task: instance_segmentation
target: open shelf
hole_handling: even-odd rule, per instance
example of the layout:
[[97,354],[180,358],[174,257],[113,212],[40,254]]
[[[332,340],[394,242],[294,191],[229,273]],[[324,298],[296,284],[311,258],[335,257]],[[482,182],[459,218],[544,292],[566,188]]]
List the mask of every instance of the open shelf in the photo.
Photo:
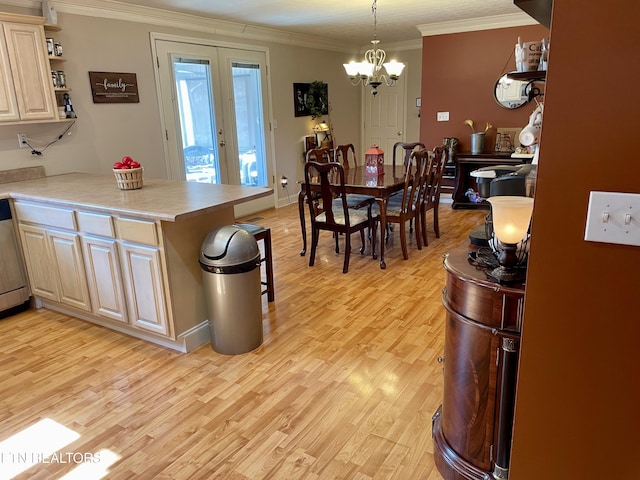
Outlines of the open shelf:
[[546,71],[528,71],[526,72],[511,72],[507,73],[507,77],[514,80],[529,81],[533,81],[537,80],[541,81],[546,79]]

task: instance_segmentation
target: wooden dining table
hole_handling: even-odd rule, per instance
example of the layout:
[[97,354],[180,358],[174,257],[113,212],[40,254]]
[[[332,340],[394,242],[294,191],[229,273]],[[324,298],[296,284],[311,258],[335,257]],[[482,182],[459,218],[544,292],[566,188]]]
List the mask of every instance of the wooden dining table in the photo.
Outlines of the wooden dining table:
[[[394,167],[390,165],[384,165],[384,174],[375,174],[367,173],[364,165],[344,169],[345,177],[345,189],[347,194],[360,194],[373,196],[379,205],[380,213],[380,250],[379,257],[381,269],[385,269],[384,252],[386,225],[386,209],[389,198],[392,194],[404,188],[404,169],[402,165]],[[305,212],[306,185],[304,179],[300,184],[300,191],[298,195],[298,203],[303,245],[300,256],[306,255],[307,243]],[[312,189],[319,189],[320,183],[311,183]]]

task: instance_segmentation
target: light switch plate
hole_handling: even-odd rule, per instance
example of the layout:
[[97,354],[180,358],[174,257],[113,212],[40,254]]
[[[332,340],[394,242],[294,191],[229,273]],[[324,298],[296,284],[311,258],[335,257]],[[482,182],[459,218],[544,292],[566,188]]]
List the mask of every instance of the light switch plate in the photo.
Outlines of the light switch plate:
[[449,112],[437,112],[437,121],[449,121]]
[[612,192],[591,191],[590,194],[585,233],[584,239],[588,241],[640,246],[640,194]]

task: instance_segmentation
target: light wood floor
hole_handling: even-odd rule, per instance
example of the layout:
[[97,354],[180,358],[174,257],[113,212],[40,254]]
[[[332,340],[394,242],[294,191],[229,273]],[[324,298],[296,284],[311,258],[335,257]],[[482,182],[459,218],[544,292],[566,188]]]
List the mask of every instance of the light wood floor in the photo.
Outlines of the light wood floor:
[[[13,445],[14,435],[49,418],[80,436],[57,452],[62,453],[97,454],[104,464],[115,457],[104,476],[80,471],[89,463],[49,463],[22,467],[17,479],[58,479],[72,470],[82,479],[360,479],[440,479],[432,457],[431,419],[442,398],[442,376],[437,357],[442,354],[444,310],[440,301],[444,280],[442,255],[467,240],[468,233],[484,221],[485,212],[452,210],[449,205],[441,205],[441,239],[429,236],[430,245],[418,252],[411,237],[409,261],[402,260],[396,229],[386,251],[387,270],[380,270],[378,262],[358,253],[360,239],[354,234],[350,272],[342,275],[342,255],[335,254],[330,233],[322,234],[315,267],[308,267],[308,257],[302,257],[296,205],[257,214],[255,222],[272,227],[277,301],[269,306],[263,296],[264,343],[259,349],[243,355],[227,356],[215,353],[209,344],[183,355],[80,320],[46,310],[33,310],[0,320],[0,443],[0,455]],[[0,478],[7,478],[7,454],[0,458]]]

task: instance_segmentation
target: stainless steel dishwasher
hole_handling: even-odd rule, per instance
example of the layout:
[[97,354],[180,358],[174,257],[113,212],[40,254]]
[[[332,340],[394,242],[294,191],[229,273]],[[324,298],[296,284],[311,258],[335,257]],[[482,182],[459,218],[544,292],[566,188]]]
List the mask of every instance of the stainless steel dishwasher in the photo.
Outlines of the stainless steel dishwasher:
[[0,317],[5,310],[24,304],[29,298],[29,294],[26,281],[25,271],[16,236],[14,230],[9,203],[8,199],[0,199]]

